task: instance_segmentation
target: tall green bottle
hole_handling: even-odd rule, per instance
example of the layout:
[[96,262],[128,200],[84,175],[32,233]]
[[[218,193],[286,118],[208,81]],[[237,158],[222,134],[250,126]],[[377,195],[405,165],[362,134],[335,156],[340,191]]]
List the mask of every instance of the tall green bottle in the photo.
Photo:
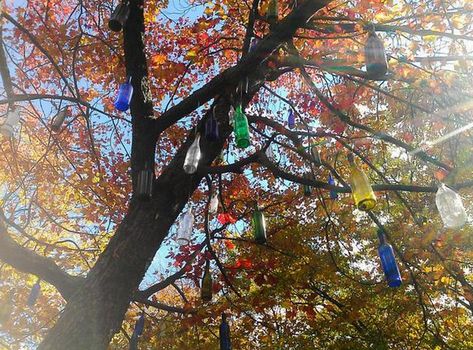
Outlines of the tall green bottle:
[[234,122],[234,130],[237,147],[242,148],[247,148],[250,144],[250,137],[249,126],[247,118],[245,114],[243,113],[241,105],[238,105],[235,111]]
[[206,264],[204,271],[204,274],[202,279],[201,292],[201,297],[202,301],[206,302],[210,302],[212,299],[212,283],[213,285],[212,277],[210,271],[210,263],[207,259]]
[[259,209],[257,204],[255,204],[255,207],[252,218],[252,222],[254,238],[255,241],[260,244],[264,244],[267,240],[266,235],[266,225],[265,218],[263,212]]

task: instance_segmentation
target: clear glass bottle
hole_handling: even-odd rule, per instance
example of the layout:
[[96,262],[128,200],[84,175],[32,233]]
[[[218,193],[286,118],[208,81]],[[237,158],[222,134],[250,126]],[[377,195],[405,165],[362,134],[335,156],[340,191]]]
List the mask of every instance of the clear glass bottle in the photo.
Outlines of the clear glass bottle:
[[52,131],[56,133],[59,132],[65,120],[65,119],[68,112],[67,106],[66,108],[61,109],[54,117],[51,122],[51,126],[50,127]]
[[273,148],[272,144],[271,144],[266,148],[265,153],[266,157],[270,160],[273,161],[275,160]]
[[229,113],[228,111],[229,124],[233,129],[234,127],[235,110],[233,106],[230,106]]
[[382,268],[386,278],[389,287],[393,288],[398,287],[402,284],[402,279],[397,265],[392,246],[386,242],[383,232],[379,229],[377,232],[379,241],[378,251],[381,262]]
[[183,167],[184,171],[188,174],[192,174],[196,172],[197,170],[199,161],[201,156],[200,143],[200,135],[201,134],[197,133],[195,139],[192,144],[189,148],[186,155]]
[[192,212],[192,209],[189,209],[182,217],[178,227],[177,234],[177,243],[182,246],[183,245],[189,244],[192,234],[193,227],[194,223],[194,216]]
[[217,213],[219,204],[218,196],[218,192],[214,192],[211,197],[211,198],[209,206],[209,213],[210,215],[214,215]]
[[20,120],[20,112],[19,108],[15,107],[13,109],[8,112],[5,122],[0,126],[0,133],[2,134],[6,137],[10,137],[12,136],[14,132],[14,128],[16,127]]
[[446,228],[460,228],[466,223],[467,217],[463,204],[461,197],[454,191],[442,183],[439,187],[437,191],[435,201],[443,223]]

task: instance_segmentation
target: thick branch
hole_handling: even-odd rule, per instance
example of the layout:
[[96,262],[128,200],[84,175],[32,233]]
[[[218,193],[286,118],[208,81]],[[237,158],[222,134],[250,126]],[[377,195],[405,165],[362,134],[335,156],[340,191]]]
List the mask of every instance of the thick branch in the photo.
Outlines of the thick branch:
[[53,260],[39,255],[28,249],[23,247],[12,239],[9,235],[3,221],[0,221],[0,259],[20,271],[36,275],[45,281],[55,286],[57,289],[66,300],[70,298],[75,291],[81,284],[81,278],[72,276],[61,269],[55,264]]
[[332,1],[328,0],[307,0],[295,9],[292,13],[275,25],[271,33],[259,42],[257,46],[236,65],[226,70],[219,74],[203,87],[197,90],[188,97],[161,115],[157,121],[157,128],[158,132],[162,132],[180,119],[222,92],[223,87],[230,87],[235,86],[247,76],[253,72],[255,68],[275,50],[281,45],[292,37],[298,28],[306,23],[314,13]]

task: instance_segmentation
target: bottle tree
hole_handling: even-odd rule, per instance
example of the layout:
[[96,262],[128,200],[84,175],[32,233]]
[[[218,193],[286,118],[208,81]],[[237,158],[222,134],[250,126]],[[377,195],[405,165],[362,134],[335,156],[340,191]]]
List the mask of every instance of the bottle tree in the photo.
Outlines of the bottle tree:
[[[137,345],[152,348],[217,348],[221,313],[231,320],[231,343],[234,349],[269,348],[408,348],[414,344],[423,349],[470,348],[473,307],[471,229],[469,219],[471,196],[471,61],[472,4],[466,0],[454,2],[292,1],[190,1],[185,7],[175,1],[152,2],[50,1],[6,1],[3,5],[0,50],[1,104],[0,123],[0,257],[1,263],[0,300],[2,342],[13,348],[66,349],[129,348],[136,321],[144,310],[147,322]],[[387,287],[379,261],[376,229],[387,231],[403,283],[396,289]],[[254,200],[263,205],[268,237],[266,244],[255,243],[252,224]],[[213,300],[204,303],[199,293],[206,260],[212,260]],[[354,208],[352,190],[361,184],[369,198]],[[42,290],[33,308],[27,307],[29,294],[39,278]],[[288,110],[293,110],[298,122],[288,127]],[[312,189],[310,197],[304,197],[300,187],[305,184]],[[213,193],[218,193],[218,202],[208,214]],[[345,154],[354,154],[356,166],[349,165]],[[310,150],[316,143],[318,160]],[[302,176],[310,168],[310,182]],[[264,150],[275,150],[270,158]]]

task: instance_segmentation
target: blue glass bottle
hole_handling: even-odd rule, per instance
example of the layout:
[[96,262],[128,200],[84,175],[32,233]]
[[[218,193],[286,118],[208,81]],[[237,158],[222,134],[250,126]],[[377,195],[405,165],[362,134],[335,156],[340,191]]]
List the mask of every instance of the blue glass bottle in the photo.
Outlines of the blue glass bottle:
[[138,320],[136,321],[134,330],[133,334],[137,336],[141,336],[143,332],[144,328],[145,318],[144,313],[142,312]]
[[258,44],[259,43],[259,39],[255,37],[253,37],[250,44],[249,51],[249,52],[253,51]]
[[289,112],[287,121],[288,125],[289,128],[292,129],[295,127],[295,118],[293,110],[291,109]]
[[[338,193],[336,191],[330,190],[330,198],[333,200],[338,199]],[[329,174],[328,180],[328,184],[334,186],[335,186],[335,182],[332,176]]]
[[226,314],[222,312],[222,319],[219,330],[220,340],[220,350],[231,350],[231,349],[230,328],[226,320]]
[[32,308],[35,304],[39,296],[41,288],[40,284],[40,280],[38,279],[36,283],[33,286],[31,290],[27,301],[27,305]]
[[379,243],[378,252],[380,257],[382,268],[384,272],[389,287],[393,288],[401,286],[402,280],[397,264],[392,246],[386,242],[385,237],[382,231],[379,228],[377,232],[380,244]]
[[117,97],[114,103],[115,108],[120,111],[127,111],[129,108],[133,93],[133,87],[131,84],[131,77],[129,77],[126,82],[120,85]]
[[219,134],[218,123],[214,115],[213,114],[206,120],[205,127],[205,136],[208,141],[213,142],[217,141],[219,138]]

